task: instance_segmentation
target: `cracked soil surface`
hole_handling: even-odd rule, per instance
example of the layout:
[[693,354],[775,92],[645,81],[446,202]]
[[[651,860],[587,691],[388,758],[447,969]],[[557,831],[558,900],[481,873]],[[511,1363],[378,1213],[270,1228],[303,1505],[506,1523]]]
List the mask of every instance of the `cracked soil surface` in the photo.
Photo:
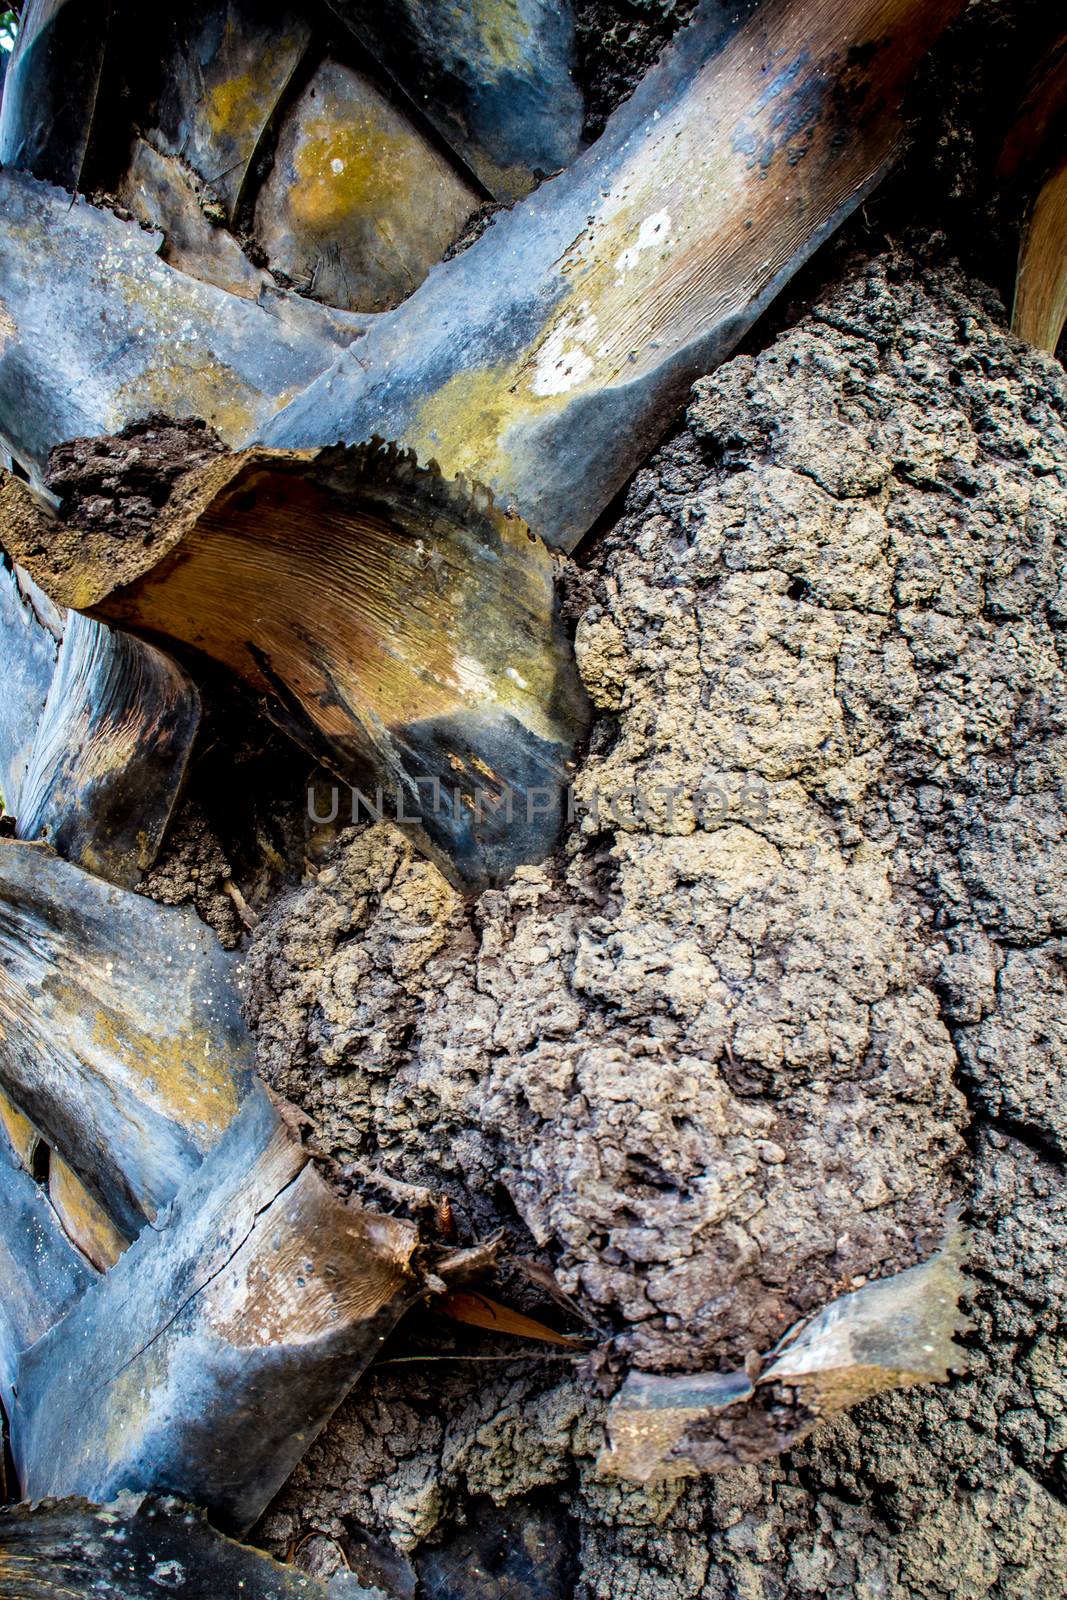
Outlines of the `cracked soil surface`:
[[[607,1370],[732,1368],[841,1290],[927,1255],[950,1203],[963,1199],[974,1234],[967,1372],[942,1388],[884,1397],[834,1422],[778,1462],[642,1492],[596,1477],[605,1401],[580,1369],[546,1360],[394,1365],[371,1375],[304,1460],[261,1529],[276,1548],[318,1529],[401,1593],[552,1600],[787,1600],[800,1596],[1051,1597],[1067,1594],[1062,1568],[1067,1391],[1063,1373],[1063,1046],[1067,1031],[1067,381],[1061,366],[1010,339],[996,300],[942,260],[890,254],[858,266],[761,354],[736,358],[695,387],[688,425],[635,479],[619,522],[586,554],[576,650],[599,717],[577,786],[578,818],[556,858],[468,907],[388,823],[348,832],[319,879],[276,902],[253,939],[247,973],[262,1074],[311,1116],[322,1146],[376,1181],[449,1195],[463,1239],[505,1226],[515,1249],[540,1259],[602,1332]],[[535,1578],[471,1577],[470,1541],[515,1545],[516,1527],[541,1541]]]

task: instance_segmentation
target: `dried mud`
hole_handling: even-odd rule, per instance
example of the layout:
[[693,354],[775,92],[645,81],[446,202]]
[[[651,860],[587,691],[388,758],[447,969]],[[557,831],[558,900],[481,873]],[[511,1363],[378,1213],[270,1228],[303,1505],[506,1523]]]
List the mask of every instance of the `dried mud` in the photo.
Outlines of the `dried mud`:
[[200,419],[175,420],[159,414],[151,414],[106,437],[76,439],[55,447],[49,456],[48,488],[62,500],[62,520],[67,527],[124,541],[142,539],[147,543],[154,535],[160,511],[167,505],[179,480],[225,448],[215,431]]
[[[574,589],[579,663],[600,717],[577,787],[579,820],[555,859],[468,906],[388,823],[349,832],[319,877],[274,904],[252,942],[246,973],[261,1072],[311,1116],[321,1145],[403,1206],[422,1190],[448,1195],[465,1240],[505,1225],[512,1250],[539,1256],[602,1332],[607,1364],[666,1370],[733,1366],[841,1289],[924,1256],[952,1199],[967,1201],[975,1231],[970,1372],[944,1388],[872,1401],[778,1462],[663,1491],[631,1491],[596,1478],[604,1400],[586,1375],[550,1361],[405,1363],[372,1374],[304,1460],[260,1531],[277,1548],[315,1528],[344,1544],[359,1526],[412,1581],[495,1515],[554,1529],[545,1591],[590,1600],[730,1600],[734,1597],[1060,1595],[1063,1532],[1062,1188],[1067,862],[1063,840],[1067,702],[1067,382],[1061,367],[1010,340],[996,299],[942,261],[891,253],[856,269],[759,355],[738,357],[696,387],[688,427],[637,476],[618,522],[588,553]],[[439,1596],[471,1594],[461,1561]]]

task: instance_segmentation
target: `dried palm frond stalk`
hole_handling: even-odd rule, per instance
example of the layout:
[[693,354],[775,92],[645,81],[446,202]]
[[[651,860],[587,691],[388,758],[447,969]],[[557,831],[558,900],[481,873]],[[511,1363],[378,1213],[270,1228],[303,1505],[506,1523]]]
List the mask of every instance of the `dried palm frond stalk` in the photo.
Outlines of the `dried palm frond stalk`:
[[1017,336],[1051,353],[1057,350],[1067,322],[1067,162],[1066,158],[1042,187],[1029,213],[1024,229],[1020,253],[1012,327]]
[[[468,250],[440,267],[397,309],[354,322],[288,295],[261,290],[255,303],[169,270],[152,254],[161,241],[15,173],[0,173],[0,203],[12,222],[0,252],[0,297],[7,308],[0,362],[0,432],[27,468],[41,471],[51,443],[111,431],[152,407],[205,416],[231,445],[258,438],[288,448],[384,435],[490,488],[550,542],[572,546],[669,425],[693,379],[725,356],[787,280],[878,182],[903,146],[905,96],[915,68],[963,0],[842,0],[815,9],[805,0],[770,0],[725,39],[721,6],[707,3],[589,152],[502,217]],[[103,266],[88,284],[80,264],[88,258]]]
[[[388,8],[351,1],[314,15],[298,5],[250,0],[162,0],[149,16],[132,0],[31,0],[20,27],[0,121],[0,160],[43,180],[86,192],[104,188],[144,221],[164,230],[163,259],[227,291],[253,299],[274,285],[262,262],[319,301],[363,311],[397,304],[418,284],[487,198],[512,201],[573,159],[580,146],[583,105],[574,77],[575,25],[570,4],[542,0],[498,0],[469,7],[410,0]],[[240,241],[251,221],[257,248],[249,255]]]
[[418,1235],[411,1225],[339,1200],[262,1087],[254,1086],[226,1133],[173,1202],[59,1323],[19,1358],[11,1426],[15,1463],[26,1497],[78,1494],[103,1502],[124,1488],[182,1493],[240,1532],[256,1520],[405,1310],[425,1291],[413,1260]]
[[113,882],[132,887],[154,862],[180,792],[200,718],[200,695],[177,663],[145,643],[54,606],[25,573],[0,563],[0,650],[6,676],[0,702],[0,798],[19,838],[51,843],[60,855]]
[[0,558],[0,639],[2,643],[4,682],[0,702],[0,799],[8,816],[14,814],[51,683],[65,623],[64,615],[29,580],[28,574],[20,573]]
[[0,841],[0,1087],[74,1172],[124,1237],[130,1239],[167,1204],[231,1121],[249,1082],[251,1049],[233,981],[232,960],[191,910],[166,908],[97,879],[34,845]]
[[381,434],[488,487],[550,543],[572,547],[677,416],[693,380],[726,356],[786,282],[879,181],[903,148],[905,97],[919,61],[962,6],[962,0],[842,0],[814,7],[808,0],[770,0],[724,42],[721,8],[705,4],[585,156],[495,222],[466,252],[438,269],[402,307],[375,320],[364,339],[261,430],[271,445],[304,448],[338,437],[354,443]]
[[157,255],[163,237],[6,166],[0,177],[0,444],[42,488],[51,448],[78,437],[115,433],[131,420],[164,410],[177,417],[201,416],[231,445],[245,441],[290,397],[325,369],[360,328],[340,313],[273,289],[252,300],[228,293],[166,265]]
[[50,1152],[47,1180],[47,1198],[66,1236],[97,1271],[104,1272],[111,1267],[127,1247],[128,1239],[114,1224],[107,1213],[65,1159],[56,1153]]
[[998,177],[1033,197],[1024,218],[1021,236],[1012,327],[1018,337],[1052,353],[1057,349],[1067,321],[1067,159],[1063,154],[1067,128],[1067,34],[1061,34],[1046,52],[1004,144],[997,170]]
[[563,794],[586,718],[585,704],[555,590],[556,561],[519,518],[498,512],[489,495],[420,468],[407,455],[374,445],[304,454],[256,450],[211,461],[182,480],[147,546],[46,518],[25,486],[10,480],[0,497],[0,539],[56,600],[148,637],[194,650],[231,669],[262,695],[270,715],[335,773],[363,787],[370,803],[407,825],[446,871],[475,887],[504,878],[517,863],[547,855],[559,829]]
[[531,190],[538,176],[548,175],[570,163],[579,151],[583,116],[582,96],[571,75],[575,62],[575,24],[571,0],[482,0],[462,5],[443,5],[433,0],[401,0],[386,8],[375,0],[327,0],[330,5],[423,112],[494,198],[510,203]]
[[166,7],[160,30],[160,81],[144,83],[144,54],[138,33],[134,66],[141,95],[135,111],[141,132],[134,148],[154,150],[174,173],[179,168],[206,187],[199,192],[226,224],[233,224],[266,148],[281,105],[305,71],[308,52],[314,48],[314,28],[305,5],[281,3],[263,4],[258,0],[190,0]]
[[0,164],[19,168],[74,190],[79,184],[91,136],[112,11],[110,0],[27,0],[21,9],[15,47],[7,69],[0,106]]
[[179,794],[200,718],[200,697],[186,673],[169,657],[143,642],[71,612],[23,778],[10,803],[21,839],[47,841],[65,858],[115,883],[132,888],[155,860]]

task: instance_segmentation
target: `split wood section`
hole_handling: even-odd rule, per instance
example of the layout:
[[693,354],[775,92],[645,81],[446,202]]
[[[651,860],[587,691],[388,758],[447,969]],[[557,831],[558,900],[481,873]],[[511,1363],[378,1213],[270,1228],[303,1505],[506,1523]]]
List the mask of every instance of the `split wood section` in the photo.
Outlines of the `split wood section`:
[[[28,1117],[23,1114],[4,1091],[0,1089],[0,1122],[9,1139],[10,1150],[3,1150],[3,1140],[0,1136],[0,1160],[13,1156],[24,1173],[32,1176],[40,1198],[50,1208],[49,1228],[58,1226],[86,1263],[101,1272],[110,1267],[127,1246],[128,1241],[62,1155],[51,1147]],[[42,1323],[39,1332],[48,1328],[60,1316],[58,1312]]]
[[104,1502],[124,1488],[181,1492],[238,1532],[253,1524],[424,1284],[412,1264],[418,1235],[411,1225],[339,1201],[259,1084],[216,1147],[169,1209],[19,1362],[11,1433],[16,1464],[25,1497],[79,1494]]
[[1005,142],[998,165],[998,176],[1033,195],[1022,229],[1012,326],[1016,335],[1054,354],[1067,324],[1067,159],[1063,154],[1067,125],[1067,33],[1061,33],[1046,52]]
[[502,514],[487,494],[417,467],[411,457],[376,445],[310,453],[253,451],[214,461],[184,478],[148,546],[49,522],[25,487],[10,480],[0,497],[3,542],[56,600],[168,645],[198,652],[231,669],[261,694],[273,718],[328,767],[406,823],[448,874],[475,888],[499,881],[522,861],[544,859],[554,842],[587,708],[555,594],[556,561],[519,518]]
[[72,612],[67,621],[54,672],[21,783],[9,802],[20,839],[47,841],[64,857],[114,883],[132,888],[155,860],[177,801],[200,718],[200,698],[190,679],[172,659],[146,643]]
[[1025,224],[1021,246],[1012,327],[1017,336],[1053,354],[1057,350],[1067,322],[1067,161],[1065,159],[1040,190]]

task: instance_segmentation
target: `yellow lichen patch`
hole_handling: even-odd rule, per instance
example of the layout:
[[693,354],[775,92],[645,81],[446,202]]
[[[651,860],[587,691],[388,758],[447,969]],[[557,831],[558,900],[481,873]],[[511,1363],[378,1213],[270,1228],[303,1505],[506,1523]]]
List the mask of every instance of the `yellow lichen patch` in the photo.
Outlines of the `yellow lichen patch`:
[[39,1138],[38,1131],[27,1117],[16,1107],[7,1094],[0,1090],[0,1120],[14,1150],[23,1166],[29,1169],[34,1148]]
[[312,24],[295,9],[266,8],[221,8],[226,18],[220,37],[216,35],[217,21],[208,10],[195,8],[188,20],[189,34],[180,21],[170,60],[170,76],[160,102],[161,128],[145,130],[149,141],[199,174],[230,215],[244,187],[250,165],[278,105],[311,40]]
[[[240,1083],[232,1061],[218,1046],[208,1030],[185,1029],[172,1035],[164,1032],[165,1022],[147,1032],[139,1020],[113,1006],[100,1006],[93,1015],[89,1032],[89,1057],[97,1053],[125,1066],[132,1098],[146,1110],[180,1126],[202,1153],[213,1145],[238,1109]],[[176,985],[180,987],[180,973],[175,973]]]
[[154,346],[153,361],[116,391],[112,425],[117,429],[127,416],[157,411],[203,417],[228,445],[237,445],[254,433],[257,424],[287,403],[285,393],[265,403],[263,395],[251,389],[229,365],[209,355],[206,346],[192,353],[162,342]]
[[507,363],[488,367],[462,370],[425,398],[404,438],[421,461],[437,460],[445,471],[477,481],[496,482],[507,478],[506,431],[519,407],[511,387],[517,368]]
[[264,120],[261,84],[250,71],[212,85],[207,91],[202,102],[202,113],[212,133],[219,135],[224,133],[231,137],[240,130],[261,128]]
[[374,219],[418,176],[412,169],[419,152],[410,138],[398,138],[384,119],[366,111],[351,122],[342,124],[325,116],[306,123],[295,157],[297,182],[290,197],[291,216],[296,223],[323,232],[344,224],[354,212],[365,211]]
[[11,315],[2,299],[0,299],[0,354],[6,346],[17,341],[18,337],[18,328],[15,320]]
[[256,202],[256,232],[272,263],[316,297],[352,310],[382,310],[408,295],[436,263],[478,203],[478,196],[448,161],[366,78],[334,61],[323,64],[282,127],[272,170]]
[[[228,305],[221,298],[193,306],[183,286],[183,274],[162,269],[166,276],[145,275],[142,263],[119,257],[108,271],[108,286],[122,304],[128,325],[125,365],[131,375],[113,389],[107,425],[117,431],[130,417],[158,411],[168,415],[203,417],[229,446],[238,446],[256,431],[257,427],[291,398],[291,392],[266,393],[232,364],[212,352],[233,345],[235,332]],[[240,303],[247,318],[261,319],[265,338],[276,339],[276,330],[268,312]]]
[[141,1441],[158,1422],[154,1410],[157,1389],[164,1388],[170,1351],[163,1340],[157,1339],[138,1352],[137,1357],[116,1372],[108,1372],[108,1405],[102,1420],[104,1425],[99,1444],[107,1461],[114,1465],[136,1452]]
[[530,24],[524,16],[518,0],[473,0],[469,7],[469,27],[483,46],[478,57],[498,78],[510,71],[521,74],[527,66],[527,48],[531,33]]
[[48,1190],[51,1203],[67,1235],[90,1262],[100,1271],[105,1271],[112,1266],[127,1247],[128,1242],[70,1167],[60,1156],[53,1155],[49,1167]]

